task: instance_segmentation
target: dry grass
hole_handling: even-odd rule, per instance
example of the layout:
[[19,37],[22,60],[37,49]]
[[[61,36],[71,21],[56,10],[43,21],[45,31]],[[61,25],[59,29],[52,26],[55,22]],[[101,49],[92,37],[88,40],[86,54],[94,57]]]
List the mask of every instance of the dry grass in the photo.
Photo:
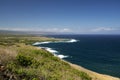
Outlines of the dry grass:
[[[84,72],[79,71],[73,68],[67,63],[56,57],[55,57],[50,53],[42,49],[39,49],[35,47],[29,45],[21,44],[17,44],[12,46],[6,47],[7,46],[0,47],[0,59],[2,63],[2,64],[6,65],[9,70],[13,72],[10,73],[14,73],[15,76],[19,79],[19,78],[22,79],[30,80],[34,78],[37,80],[40,80],[37,78],[45,78],[45,80],[91,80],[91,77]],[[22,75],[25,74],[24,76]],[[30,61],[30,65],[29,63]],[[2,80],[4,80],[3,78]],[[23,77],[20,77],[21,76]]]
[[11,61],[12,60],[14,60],[17,54],[15,53],[18,53],[14,50],[12,49],[14,48],[8,47],[9,48],[1,47],[0,47],[0,63],[4,65],[5,65]]

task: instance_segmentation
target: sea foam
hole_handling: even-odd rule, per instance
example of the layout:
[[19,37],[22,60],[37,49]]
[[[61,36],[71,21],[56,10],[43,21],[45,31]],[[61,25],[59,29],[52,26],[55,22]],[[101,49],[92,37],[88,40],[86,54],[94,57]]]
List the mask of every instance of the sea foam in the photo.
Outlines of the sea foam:
[[51,48],[46,47],[45,49],[50,52],[53,53],[57,53],[59,52]]
[[61,41],[57,41],[53,42],[51,41],[47,42],[49,41],[43,42],[36,42],[32,45],[38,45],[43,44],[56,43],[73,43],[79,41],[75,39],[68,39],[70,40]]
[[[53,42],[51,41],[47,42],[49,41],[43,42],[37,42],[33,44],[35,46],[43,44],[56,43],[73,43],[79,41],[75,39],[68,39],[70,40],[61,41],[57,41]],[[70,57],[65,55],[59,54],[59,52],[58,51],[48,47],[39,47],[42,48],[53,54],[53,55],[62,59],[65,58]]]
[[61,59],[69,57],[70,56],[61,55],[57,55],[57,57],[61,58]]
[[52,43],[50,42],[36,42],[32,45],[36,45],[45,44]]
[[73,39],[68,40],[70,41],[65,41],[69,43],[77,42],[79,40]]
[[39,47],[42,48],[51,53],[55,56],[61,58],[61,59],[66,58],[69,56],[58,54],[59,52],[58,51],[48,47]]

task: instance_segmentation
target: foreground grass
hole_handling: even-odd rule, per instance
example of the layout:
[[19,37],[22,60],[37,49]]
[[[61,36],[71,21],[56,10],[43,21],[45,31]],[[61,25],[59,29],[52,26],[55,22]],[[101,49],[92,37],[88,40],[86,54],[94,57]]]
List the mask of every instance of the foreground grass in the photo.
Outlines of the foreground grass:
[[[14,76],[15,80],[91,80],[91,77],[90,77],[84,72],[79,71],[71,67],[69,64],[58,58],[53,56],[52,54],[44,50],[35,48],[31,46],[25,45],[21,44],[23,45],[19,45],[19,47],[13,46],[6,49],[2,48],[0,50],[0,57],[2,64],[6,66],[7,70]],[[2,76],[1,75],[1,80],[4,80]]]
[[[54,56],[50,53],[42,49],[39,49],[35,47],[34,47],[27,44],[31,44],[37,41],[55,41],[55,39],[54,38],[38,37],[34,37],[28,36],[30,37],[22,36],[0,36],[0,80],[91,80],[91,78],[89,75],[82,71],[76,69],[70,66],[69,64],[62,60]],[[58,40],[57,38],[56,40]]]

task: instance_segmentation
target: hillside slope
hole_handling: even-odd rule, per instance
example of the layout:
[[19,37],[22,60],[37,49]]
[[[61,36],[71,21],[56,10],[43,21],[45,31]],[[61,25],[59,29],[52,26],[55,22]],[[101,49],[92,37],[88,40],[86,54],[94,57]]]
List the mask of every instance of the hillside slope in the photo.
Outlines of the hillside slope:
[[0,49],[1,69],[0,76],[1,80],[6,80],[10,79],[17,80],[49,80],[91,80],[91,77],[84,72],[78,70],[73,68],[69,64],[54,56],[50,53],[42,49],[39,49],[28,45],[20,44],[18,45],[16,47],[16,45],[8,47],[1,47]]

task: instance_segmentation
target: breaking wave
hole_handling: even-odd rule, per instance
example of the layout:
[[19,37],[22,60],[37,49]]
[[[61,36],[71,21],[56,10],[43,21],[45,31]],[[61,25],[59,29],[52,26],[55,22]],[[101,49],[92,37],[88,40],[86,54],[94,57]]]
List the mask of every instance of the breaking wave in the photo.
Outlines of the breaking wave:
[[58,54],[59,52],[58,51],[48,47],[39,47],[42,48],[51,53],[55,56],[61,58],[61,59],[65,58],[69,57],[68,56],[60,54]]
[[79,40],[73,39],[68,40],[70,41],[65,41],[69,43],[77,42]]
[[36,42],[32,45],[36,45],[45,44],[52,43],[50,42]]
[[48,47],[41,47],[39,45],[43,44],[56,43],[73,43],[79,41],[75,39],[68,39],[70,40],[57,41],[52,42],[52,41],[39,42],[34,43],[33,45],[35,46],[39,46],[41,48],[42,48],[51,53],[55,56],[61,58],[61,59],[69,57],[70,56],[62,55],[61,53],[60,55],[58,51]]
[[54,43],[73,43],[79,41],[75,39],[68,39],[70,40],[58,41],[53,42],[51,41],[41,42],[37,42],[32,45],[35,45],[45,44]]

